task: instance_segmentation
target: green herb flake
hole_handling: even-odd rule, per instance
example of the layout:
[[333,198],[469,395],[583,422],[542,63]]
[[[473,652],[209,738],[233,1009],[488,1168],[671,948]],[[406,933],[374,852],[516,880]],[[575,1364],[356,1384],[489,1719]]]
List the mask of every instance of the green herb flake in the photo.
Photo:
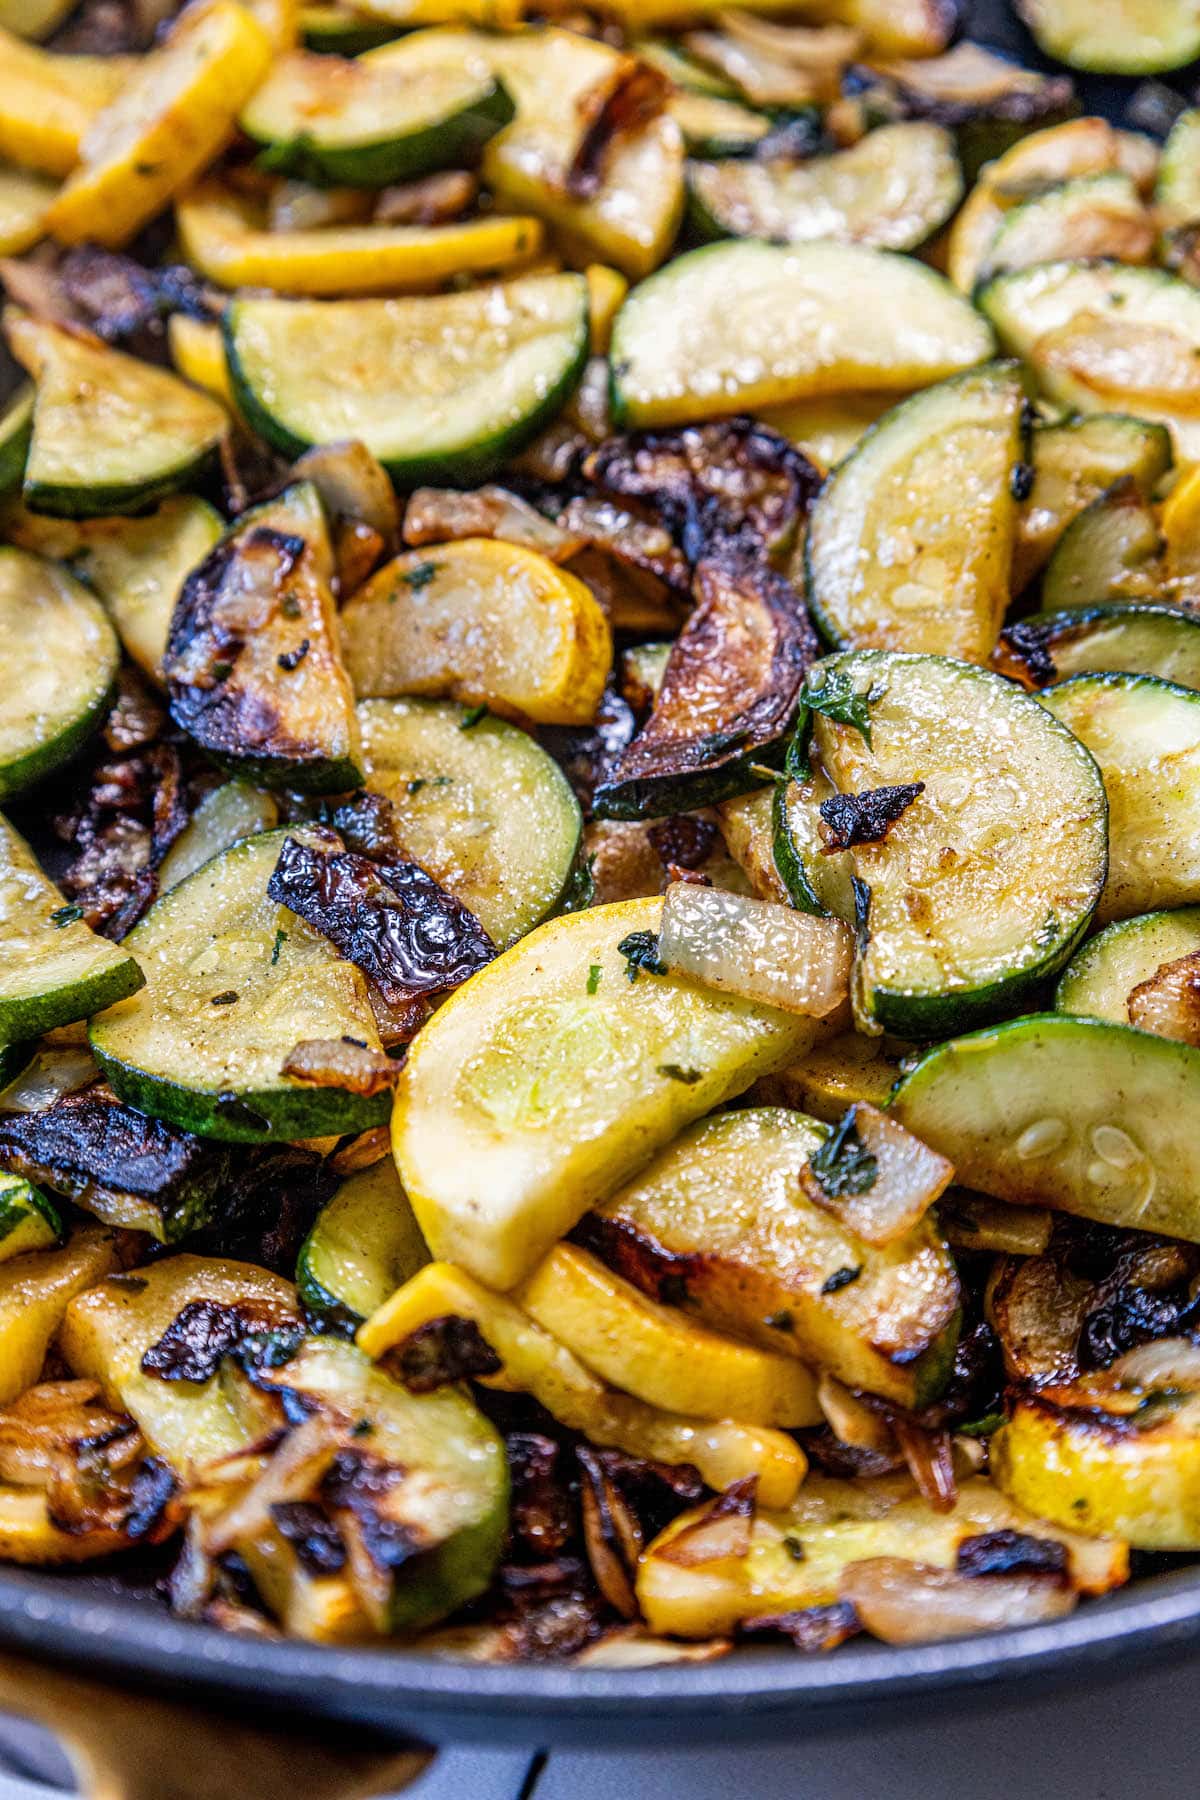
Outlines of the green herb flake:
[[481,703],[468,709],[459,725],[459,729],[464,732],[472,730],[482,721],[489,716],[490,710],[487,703]]
[[223,680],[233,673],[233,664],[226,661],[215,661],[211,667],[211,674],[215,680]]
[[695,1086],[703,1077],[703,1071],[671,1063],[657,1065],[657,1074],[687,1086]]
[[822,1295],[830,1295],[853,1283],[862,1274],[862,1266],[843,1266],[830,1275],[823,1284],[820,1291]]
[[420,592],[434,580],[440,565],[431,561],[423,561],[408,571],[401,574],[400,581],[413,592]]
[[277,965],[282,947],[288,940],[288,933],[281,927],[276,930],[270,961],[271,966]]
[[861,1144],[856,1125],[856,1107],[852,1106],[810,1159],[809,1168],[821,1190],[830,1198],[867,1193],[874,1186],[878,1171],[877,1159]]
[[661,960],[659,954],[659,940],[657,934],[649,931],[639,931],[627,935],[618,945],[618,951],[626,960],[626,976],[630,983],[635,983],[641,970],[660,976],[668,974],[667,966]]
[[820,687],[806,687],[803,698],[809,712],[819,713],[833,721],[853,728],[859,732],[867,746],[871,748],[871,727],[869,709],[874,693],[856,690],[849,674],[843,671],[834,670],[826,673]]
[[593,963],[590,967],[586,986],[586,990],[589,996],[594,996],[598,989],[602,975],[602,965]]
[[981,1438],[989,1436],[1005,1422],[1005,1415],[1001,1412],[990,1412],[976,1420],[958,1424],[954,1429],[959,1434],[974,1438]]
[[61,929],[72,923],[82,920],[84,916],[83,910],[78,904],[67,904],[54,910],[50,915],[51,922],[57,928]]
[[797,1536],[789,1533],[784,1535],[782,1539],[782,1545],[788,1556],[794,1561],[799,1563],[806,1560],[806,1552],[803,1544]]

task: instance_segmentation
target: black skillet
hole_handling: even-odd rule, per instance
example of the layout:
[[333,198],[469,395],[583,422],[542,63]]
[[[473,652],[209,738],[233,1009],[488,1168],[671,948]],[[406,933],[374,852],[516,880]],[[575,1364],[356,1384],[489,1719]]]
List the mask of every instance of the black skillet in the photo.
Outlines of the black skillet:
[[[122,1691],[151,1688],[230,1709],[250,1708],[256,1720],[275,1715],[337,1733],[337,1721],[356,1737],[410,1738],[618,1748],[651,1743],[659,1747],[801,1735],[861,1719],[864,1729],[889,1717],[928,1717],[933,1708],[1012,1704],[1049,1686],[1117,1681],[1151,1660],[1200,1656],[1200,1564],[1151,1576],[1058,1622],[949,1643],[903,1648],[856,1642],[828,1656],[805,1657],[789,1647],[741,1649],[717,1663],[600,1672],[541,1665],[490,1667],[433,1659],[417,1650],[324,1648],[297,1642],[240,1637],[170,1618],[149,1587],[135,1588],[113,1575],[0,1570],[0,1646],[89,1674],[118,1677]],[[962,9],[967,34],[1038,64],[1035,48],[1004,0],[968,0]],[[1082,79],[1083,106],[1124,125],[1134,82]],[[36,1712],[37,1707],[0,1656],[0,1704]],[[144,1788],[148,1795],[201,1793],[186,1783],[177,1789],[165,1778]],[[1191,98],[1196,71],[1171,83]],[[246,1796],[267,1792],[247,1768]],[[237,1781],[209,1790],[237,1800]],[[380,1791],[369,1783],[352,1790],[361,1795]]]

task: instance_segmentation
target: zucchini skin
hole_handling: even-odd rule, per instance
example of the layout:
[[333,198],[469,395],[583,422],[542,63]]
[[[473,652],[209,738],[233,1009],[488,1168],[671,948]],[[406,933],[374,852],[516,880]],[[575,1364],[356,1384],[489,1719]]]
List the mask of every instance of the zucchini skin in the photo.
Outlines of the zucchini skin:
[[17,394],[0,416],[0,496],[8,495],[21,486],[32,435],[32,425],[35,390],[31,385]]
[[210,448],[150,480],[126,484],[106,484],[93,486],[44,482],[26,477],[22,496],[29,511],[59,518],[83,519],[114,515],[133,515],[149,509],[157,502],[181,490],[204,485],[218,470],[220,453]]
[[[576,353],[569,365],[525,417],[505,430],[438,455],[380,456],[381,461],[397,487],[404,490],[426,485],[470,486],[483,482],[501,468],[559,414],[584,372],[590,349],[587,327],[586,293],[581,294],[580,328]],[[295,434],[261,402],[250,383],[238,353],[236,336],[239,301],[227,307],[222,323],[227,363],[236,403],[251,429],[291,461],[314,447],[312,442]]]
[[0,999],[0,1038],[12,1042],[34,1038],[58,1026],[84,1018],[130,996],[144,985],[144,976],[131,956],[127,961],[82,980],[37,996],[21,1000]]
[[92,1050],[100,1069],[119,1098],[140,1111],[202,1137],[224,1142],[251,1144],[358,1133],[388,1123],[392,1102],[390,1092],[366,1098],[340,1089],[313,1087],[208,1094],[158,1076],[151,1076],[118,1060],[93,1041]]
[[252,139],[263,146],[273,172],[286,174],[316,186],[347,186],[376,189],[448,168],[473,165],[486,143],[515,118],[516,106],[501,82],[496,81],[488,95],[454,115],[392,140],[348,146],[323,145],[304,135],[281,143],[250,132]]
[[88,709],[53,738],[0,766],[0,804],[21,793],[63,765],[71,761],[91,738],[112,706],[116,696],[115,672],[113,681]]

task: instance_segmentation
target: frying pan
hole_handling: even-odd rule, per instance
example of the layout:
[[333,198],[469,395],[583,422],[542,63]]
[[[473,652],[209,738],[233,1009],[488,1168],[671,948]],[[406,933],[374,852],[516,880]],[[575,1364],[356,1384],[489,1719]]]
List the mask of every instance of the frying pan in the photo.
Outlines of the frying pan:
[[[412,1740],[624,1747],[790,1737],[944,1708],[1015,1703],[1036,1688],[1124,1679],[1140,1663],[1200,1655],[1200,1564],[1151,1576],[1058,1622],[954,1642],[901,1648],[858,1642],[827,1656],[806,1657],[789,1648],[747,1647],[718,1662],[617,1670],[582,1670],[550,1665],[484,1666],[441,1660],[411,1649],[340,1648],[239,1636],[170,1618],[149,1582],[116,1575],[0,1570],[0,1706],[40,1718],[76,1748],[85,1789],[105,1800],[296,1800],[296,1770],[304,1771],[305,1800],[361,1800],[402,1787],[419,1773],[428,1757]],[[1038,64],[1037,51],[1004,0],[970,0],[962,8],[967,34]],[[1133,83],[1081,79],[1084,107],[1123,124]],[[1195,72],[1172,83],[1191,96]]]

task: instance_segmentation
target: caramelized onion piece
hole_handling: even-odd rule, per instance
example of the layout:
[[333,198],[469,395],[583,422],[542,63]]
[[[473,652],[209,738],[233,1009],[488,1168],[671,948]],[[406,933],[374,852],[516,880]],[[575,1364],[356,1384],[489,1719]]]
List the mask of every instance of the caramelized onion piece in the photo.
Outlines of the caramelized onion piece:
[[954,1189],[945,1195],[939,1207],[939,1221],[949,1244],[962,1249],[975,1249],[1022,1257],[1041,1256],[1049,1245],[1053,1227],[1053,1217],[1047,1209],[1013,1205],[962,1189]]
[[1006,1370],[1011,1379],[1022,1381],[1071,1381],[1078,1373],[1077,1344],[1094,1290],[1091,1283],[1061,1267],[1057,1259],[1047,1256],[1019,1260],[1009,1259],[1000,1265],[988,1286],[987,1309],[1002,1346]]
[[1161,965],[1153,975],[1135,987],[1128,996],[1127,1011],[1130,1023],[1140,1029],[1194,1046],[1200,1046],[1200,952],[1195,952]]
[[578,1653],[573,1660],[575,1667],[598,1669],[624,1669],[649,1667],[675,1663],[705,1663],[724,1657],[732,1647],[730,1639],[714,1638],[696,1643],[690,1643],[651,1636],[643,1628],[631,1626],[613,1629]]
[[498,485],[492,483],[471,491],[419,487],[411,495],[403,518],[403,541],[413,547],[477,537],[500,539],[538,551],[556,562],[564,562],[585,546],[586,536],[561,527],[517,495]]
[[400,1072],[400,1063],[360,1041],[344,1038],[301,1040],[288,1054],[280,1070],[284,1075],[313,1086],[338,1088],[367,1097],[381,1093],[395,1084]]
[[1143,1344],[1128,1352],[1113,1363],[1107,1373],[1116,1383],[1150,1389],[1174,1389],[1189,1392],[1200,1392],[1200,1348],[1189,1339],[1174,1337]]
[[865,1101],[855,1103],[836,1130],[848,1143],[851,1131],[856,1141],[859,1179],[849,1183],[822,1175],[822,1161],[818,1152],[816,1164],[801,1171],[801,1183],[808,1198],[838,1219],[865,1243],[885,1246],[908,1233],[939,1198],[954,1177],[953,1165],[876,1107]]
[[900,1645],[924,1643],[1061,1618],[1073,1610],[1077,1597],[1064,1582],[1049,1574],[1019,1574],[973,1577],[896,1557],[879,1557],[850,1565],[841,1579],[840,1597],[851,1604],[864,1627],[883,1642]]
[[807,1016],[825,1018],[847,999],[853,940],[849,928],[840,920],[801,913],[779,904],[676,881],[666,891],[659,942],[659,958],[673,972],[679,972],[710,987]]
[[733,1484],[714,1500],[700,1516],[654,1552],[658,1560],[689,1568],[726,1560],[743,1558],[749,1553],[756,1510],[757,1477],[749,1476]]

